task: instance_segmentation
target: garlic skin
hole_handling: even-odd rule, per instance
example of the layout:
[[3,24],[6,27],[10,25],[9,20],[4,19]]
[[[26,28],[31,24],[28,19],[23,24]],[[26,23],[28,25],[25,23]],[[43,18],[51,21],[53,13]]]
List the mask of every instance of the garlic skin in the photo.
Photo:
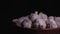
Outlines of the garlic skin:
[[[31,14],[31,17],[32,21],[36,21],[34,23],[35,28],[38,28],[40,25],[40,28],[44,28],[42,29],[46,28],[46,24],[44,20],[44,19],[41,18],[44,17],[45,15],[42,16],[43,15],[42,14],[37,15],[39,14],[36,12],[33,14]],[[42,17],[39,17],[41,15]]]
[[15,22],[17,26],[22,27],[22,22],[26,19],[28,19],[28,16],[26,16],[16,19],[14,19],[13,22]]
[[22,17],[18,19],[18,25],[19,23],[21,28],[22,26],[21,27],[22,22],[26,19],[26,17]]
[[40,26],[39,22],[39,21],[40,20],[36,19],[33,25],[34,25],[35,28],[39,28],[39,24]]
[[15,22],[18,27],[22,27],[21,26],[19,23],[18,19],[14,19],[11,21]]
[[49,16],[50,26],[50,28],[57,28],[58,27],[56,23],[56,21],[55,21],[53,16]]
[[23,25],[24,28],[31,28],[32,24],[32,21],[27,18],[27,19],[24,20]]
[[34,14],[33,12],[30,16],[32,21],[36,20],[38,17],[38,13],[36,11]]
[[39,18],[43,19],[43,20],[47,21],[48,19],[47,15],[41,12],[39,14]]
[[46,27],[46,22],[42,19],[38,19],[38,20],[40,27],[41,28],[45,29]]
[[55,17],[55,20],[58,26],[59,28],[60,26],[60,17]]
[[47,15],[42,13],[41,11],[39,14],[39,18],[38,18],[40,26],[41,27],[44,29],[45,29],[47,25],[46,22],[48,20]]
[[35,23],[34,21],[35,28],[41,28],[45,29],[46,28],[46,24],[44,20],[39,18],[37,19],[36,19]]

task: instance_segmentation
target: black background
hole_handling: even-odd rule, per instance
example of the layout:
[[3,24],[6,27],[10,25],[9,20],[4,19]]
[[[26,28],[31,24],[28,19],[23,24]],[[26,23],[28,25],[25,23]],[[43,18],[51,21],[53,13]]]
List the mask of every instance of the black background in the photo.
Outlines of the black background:
[[60,16],[59,10],[60,12],[59,8],[60,10],[59,1],[51,0],[39,0],[41,1],[33,0],[13,0],[15,1],[11,0],[13,1],[9,1],[8,7],[9,5],[8,9],[8,13],[6,10],[6,12],[2,12],[4,16],[4,17],[8,18],[8,24],[9,22],[8,26],[8,30],[10,30],[7,32],[12,33],[18,33],[19,31],[19,33],[23,32],[24,33],[28,33],[25,31],[19,30],[19,29],[12,21],[12,19],[19,18],[17,17],[25,16],[35,11],[42,12],[48,15],[48,16],[52,16],[50,15],[55,16]]

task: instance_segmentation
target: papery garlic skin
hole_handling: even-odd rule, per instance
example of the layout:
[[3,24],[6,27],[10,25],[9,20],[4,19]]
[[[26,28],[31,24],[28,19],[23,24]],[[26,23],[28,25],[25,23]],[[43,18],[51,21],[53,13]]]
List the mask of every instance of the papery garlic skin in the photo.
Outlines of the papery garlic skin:
[[21,24],[18,19],[14,19],[11,21],[15,22],[18,27],[21,27]]
[[34,24],[36,28],[40,28],[45,29],[46,28],[46,24],[44,20],[42,19],[38,19],[40,18],[36,19],[35,23]]
[[33,25],[34,25],[35,28],[39,28],[39,24],[40,26],[39,22],[39,21],[40,20],[36,19]]
[[47,15],[42,13],[41,11],[39,14],[39,20],[40,26],[43,26],[41,27],[45,29],[47,25],[46,22],[48,20]]
[[39,14],[39,18],[40,18],[46,21],[48,20],[48,16],[45,14],[41,12]]
[[40,28],[42,26],[43,29],[46,28],[46,24],[44,19],[41,18],[43,17],[45,17],[41,15],[42,17],[39,17],[38,13],[36,11],[33,15],[32,13],[31,16],[32,21],[35,21],[34,24],[36,28],[38,28],[40,24]]
[[29,18],[27,17],[29,16],[25,16],[17,19],[14,19],[13,22],[15,22],[17,26],[22,27],[22,25],[21,25],[24,20]]
[[29,20],[29,18],[28,18],[24,20],[23,25],[24,28],[31,28],[32,24],[32,22],[33,21]]
[[60,26],[60,17],[55,17],[55,20],[58,26],[59,28]]
[[53,16],[49,16],[50,26],[50,28],[57,28],[58,27],[56,23],[56,21],[55,21]]
[[19,23],[21,28],[22,26],[21,27],[22,22],[26,19],[26,17],[22,17],[18,19],[18,25]]
[[42,19],[38,19],[40,27],[44,29],[46,28],[46,22]]
[[25,16],[18,19],[18,25],[19,23],[21,28],[22,26],[21,25],[24,20],[29,18],[27,17],[29,16]]
[[31,16],[31,20],[33,21],[37,19],[38,17],[38,16],[37,12],[33,13],[29,16]]

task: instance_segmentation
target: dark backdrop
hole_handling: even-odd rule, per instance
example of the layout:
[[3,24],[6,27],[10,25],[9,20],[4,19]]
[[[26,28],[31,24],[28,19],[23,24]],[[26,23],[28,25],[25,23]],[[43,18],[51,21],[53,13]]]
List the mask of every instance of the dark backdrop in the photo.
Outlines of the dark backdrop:
[[51,0],[43,0],[45,1],[41,0],[40,1],[34,0],[14,0],[13,2],[13,0],[10,2],[9,0],[9,3],[8,6],[9,4],[8,11],[9,12],[5,11],[7,12],[3,12],[1,13],[5,13],[3,14],[7,17],[5,18],[8,18],[8,24],[9,22],[8,26],[9,24],[8,28],[9,32],[8,30],[9,34],[10,32],[14,33],[18,33],[19,31],[19,33],[23,32],[24,33],[28,33],[25,31],[19,30],[19,29],[11,20],[15,18],[16,18],[27,15],[35,11],[42,12],[48,15],[49,17],[51,15],[56,16],[60,16],[59,10],[60,12],[59,8],[60,10],[59,1]]

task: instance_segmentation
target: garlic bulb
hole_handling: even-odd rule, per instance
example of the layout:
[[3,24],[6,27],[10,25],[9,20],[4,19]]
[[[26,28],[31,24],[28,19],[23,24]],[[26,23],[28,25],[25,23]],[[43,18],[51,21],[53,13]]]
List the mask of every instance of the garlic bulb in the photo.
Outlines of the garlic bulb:
[[43,20],[47,21],[47,19],[48,19],[46,14],[43,14],[41,11],[39,14],[39,18],[43,19]]
[[38,13],[36,12],[34,13],[33,13],[29,16],[31,16],[31,20],[33,21],[37,19],[38,17]]
[[32,24],[31,20],[29,20],[28,18],[24,20],[23,25],[24,28],[31,28]]
[[40,27],[41,28],[45,29],[46,27],[46,22],[42,19],[38,19],[38,20]]
[[41,28],[45,29],[46,28],[46,24],[44,20],[42,19],[38,19],[40,18],[36,19],[36,21],[34,23],[35,28]]
[[39,24],[40,26],[39,21],[37,18],[33,24],[35,28],[39,28]]
[[49,16],[50,26],[50,28],[57,28],[58,27],[56,23],[56,21],[55,21],[53,16]]
[[55,17],[55,20],[58,26],[59,28],[60,26],[60,17]]

